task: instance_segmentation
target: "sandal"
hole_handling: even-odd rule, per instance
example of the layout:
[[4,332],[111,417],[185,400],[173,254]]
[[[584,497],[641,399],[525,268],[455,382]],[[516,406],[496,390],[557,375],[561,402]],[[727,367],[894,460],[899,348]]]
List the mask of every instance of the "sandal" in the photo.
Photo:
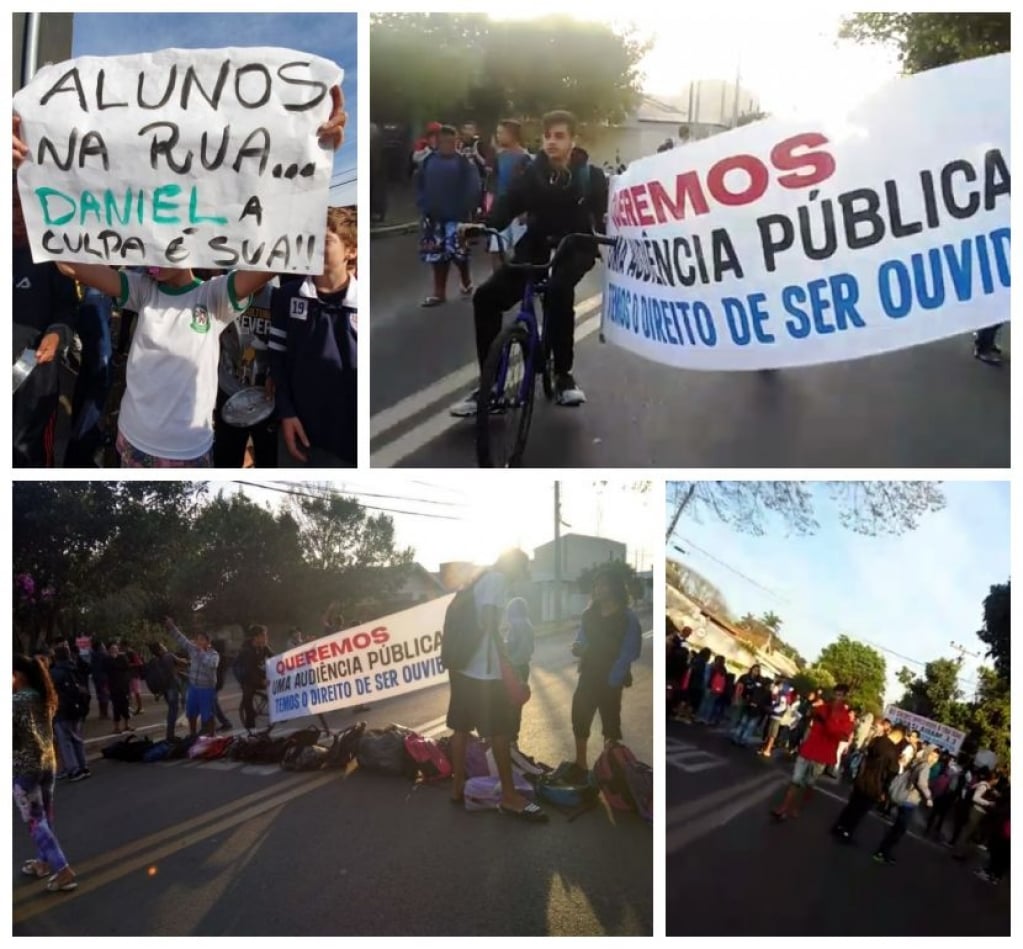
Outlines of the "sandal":
[[420,306],[424,308],[432,308],[441,305],[446,301],[442,298],[432,295],[427,297],[421,302]]
[[21,873],[26,876],[42,879],[46,878],[50,876],[50,871],[48,866],[40,861],[33,859],[25,861],[21,868]]
[[58,882],[60,874],[58,873],[50,877],[46,885],[47,892],[69,892],[74,890],[78,887],[78,883],[74,875],[68,880],[63,883]]
[[460,286],[460,292],[463,297],[468,297],[472,295],[475,291],[474,285],[470,283],[466,286]]
[[542,810],[539,806],[530,801],[521,811],[517,811],[507,808],[502,805],[498,805],[498,812],[503,815],[518,818],[526,821],[538,823],[545,822],[549,820],[548,814]]

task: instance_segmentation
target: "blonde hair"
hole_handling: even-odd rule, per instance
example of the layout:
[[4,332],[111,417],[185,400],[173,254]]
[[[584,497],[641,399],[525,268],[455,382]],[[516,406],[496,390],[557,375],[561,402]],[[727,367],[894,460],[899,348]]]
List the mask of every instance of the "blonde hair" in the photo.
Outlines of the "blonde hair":
[[353,251],[357,251],[357,212],[355,207],[329,207],[327,211],[327,218],[326,229],[337,236],[345,245]]

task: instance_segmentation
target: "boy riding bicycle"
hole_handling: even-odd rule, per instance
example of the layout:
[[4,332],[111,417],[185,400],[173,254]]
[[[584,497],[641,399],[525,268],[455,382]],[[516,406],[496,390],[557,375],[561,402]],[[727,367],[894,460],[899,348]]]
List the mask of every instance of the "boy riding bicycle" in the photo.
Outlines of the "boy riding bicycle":
[[[484,227],[502,231],[521,215],[528,215],[527,231],[515,247],[514,261],[542,264],[548,260],[550,244],[571,233],[604,232],[609,187],[603,171],[589,163],[587,152],[575,146],[576,118],[567,111],[554,111],[542,117],[543,150],[511,184],[480,225],[462,224],[461,231]],[[554,360],[556,401],[562,406],[579,406],[586,398],[573,376],[574,320],[575,286],[593,266],[597,256],[596,243],[580,242],[566,249],[552,269],[545,294],[546,324]],[[503,313],[521,298],[528,272],[504,265],[476,290],[473,300],[477,355],[481,368],[492,343],[500,331]],[[449,410],[456,418],[476,415],[478,390]]]

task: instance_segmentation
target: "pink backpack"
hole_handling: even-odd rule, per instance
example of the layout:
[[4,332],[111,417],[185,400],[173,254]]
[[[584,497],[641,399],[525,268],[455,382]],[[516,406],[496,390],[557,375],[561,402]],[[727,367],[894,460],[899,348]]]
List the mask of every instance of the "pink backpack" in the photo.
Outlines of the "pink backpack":
[[593,769],[593,775],[602,795],[609,806],[616,810],[637,812],[644,820],[653,821],[653,791],[652,768],[637,759],[628,747],[619,742],[606,747],[597,760]]
[[452,767],[448,758],[437,742],[414,733],[406,736],[404,744],[405,750],[409,757],[415,762],[417,770],[423,781],[438,781],[445,780],[452,775]]

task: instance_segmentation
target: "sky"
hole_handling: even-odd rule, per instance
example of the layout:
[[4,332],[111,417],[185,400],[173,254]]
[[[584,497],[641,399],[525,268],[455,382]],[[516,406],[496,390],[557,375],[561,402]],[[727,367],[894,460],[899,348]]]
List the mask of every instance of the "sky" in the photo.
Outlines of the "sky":
[[342,86],[348,118],[344,143],[335,156],[332,201],[341,205],[357,204],[356,183],[358,114],[357,109],[357,27],[355,14],[305,14],[219,13],[203,14],[135,13],[74,14],[72,55],[114,55],[150,51],[163,48],[218,48],[230,46],[271,46],[296,49],[332,60],[344,70]]
[[[572,16],[611,23],[617,28],[632,25],[641,38],[653,40],[653,47],[640,65],[645,76],[644,91],[650,96],[679,96],[690,79],[721,79],[734,82],[738,70],[742,86],[759,97],[763,111],[784,117],[813,116],[846,109],[898,74],[897,59],[889,49],[835,41],[843,15],[814,7],[788,10],[767,4],[762,12],[738,11],[725,5],[659,5],[635,10],[616,4],[618,12],[609,12],[600,2],[588,4],[589,13],[572,8]],[[519,0],[514,14],[500,14],[505,17],[530,18],[550,11],[550,6],[530,0]]]
[[[772,520],[763,538],[742,534],[702,514],[702,524],[683,513],[665,554],[693,567],[721,590],[733,616],[772,610],[784,621],[780,635],[810,661],[842,633],[884,648],[888,677],[887,700],[895,701],[903,694],[894,674],[905,665],[922,675],[924,662],[940,657],[955,658],[952,641],[981,656],[987,647],[974,635],[982,625],[982,602],[992,585],[1010,579],[1009,486],[1003,482],[945,482],[946,509],[923,516],[917,529],[897,537],[862,537],[840,526],[822,485],[814,488],[819,532],[809,537],[787,536],[782,521]],[[980,659],[966,655],[960,685],[971,696]]]
[[[386,508],[395,522],[398,547],[413,546],[416,560],[432,572],[443,562],[468,560],[480,565],[492,563],[503,550],[517,545],[531,554],[535,547],[553,539],[553,481],[528,479],[511,488],[495,488],[495,481],[473,477],[453,478],[447,483],[428,475],[419,480],[379,476],[382,472],[370,477],[336,479],[337,490],[358,496],[365,505]],[[562,510],[563,532],[595,535],[626,543],[628,562],[641,571],[650,569],[660,534],[659,523],[660,491],[643,493],[629,489],[632,482],[601,487],[597,482],[575,480],[562,484]],[[241,490],[254,501],[279,506],[287,496],[251,485],[277,483],[260,477],[247,477]]]

